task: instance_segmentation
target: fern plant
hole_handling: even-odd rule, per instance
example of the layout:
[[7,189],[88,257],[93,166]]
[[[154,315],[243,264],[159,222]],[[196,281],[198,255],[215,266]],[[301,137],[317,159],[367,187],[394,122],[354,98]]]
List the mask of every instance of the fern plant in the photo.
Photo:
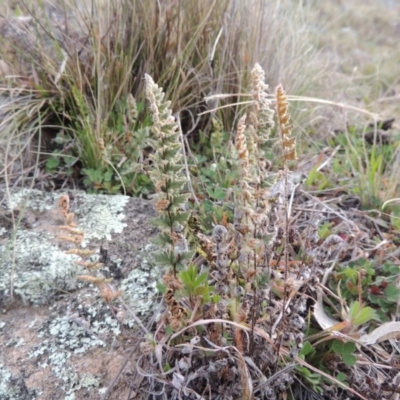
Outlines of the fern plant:
[[[189,221],[187,186],[189,178],[185,174],[180,137],[181,132],[162,91],[149,75],[145,75],[146,94],[153,120],[150,144],[153,149],[151,178],[155,187],[155,207],[158,212],[156,223],[160,231],[155,242],[160,247],[154,258],[165,269],[163,290],[166,309],[157,326],[157,337],[164,338],[159,343],[156,337],[150,338],[144,357],[157,357],[158,365],[152,364],[147,373],[152,385],[162,391],[163,399],[199,395],[208,390],[211,398],[219,395],[217,388],[224,383],[224,394],[233,398],[272,398],[292,391],[296,379],[315,392],[320,393],[322,382],[327,379],[343,386],[342,382],[325,372],[326,368],[312,365],[301,351],[307,331],[306,315],[312,312],[307,303],[308,299],[316,297],[316,287],[322,271],[327,268],[330,254],[342,241],[336,234],[329,235],[319,247],[318,238],[309,240],[304,249],[298,245],[299,235],[292,226],[289,177],[291,164],[296,160],[296,138],[292,133],[287,96],[281,85],[275,91],[275,111],[269,99],[262,69],[257,64],[252,71],[252,106],[250,112],[238,120],[234,141],[225,146],[231,150],[229,164],[236,169],[238,178],[232,183],[232,197],[222,202],[231,213],[224,212],[214,223],[211,233],[200,224],[192,232]],[[267,157],[271,148],[277,147],[279,142],[283,170],[275,174],[269,167]],[[360,324],[370,321],[360,307],[352,306],[352,318]],[[302,233],[308,237],[318,230],[316,223],[313,229]],[[196,252],[190,251],[189,238],[196,246]],[[273,114],[278,125],[275,131]],[[194,216],[198,210],[194,207],[191,212]],[[213,374],[216,370],[220,371],[214,379]]]
[[155,151],[151,156],[153,167],[150,175],[155,187],[155,207],[159,215],[156,221],[159,232],[156,242],[163,249],[155,257],[160,264],[172,268],[175,278],[179,268],[184,266],[184,262],[190,259],[192,254],[189,250],[184,233],[185,225],[189,216],[188,212],[182,211],[189,196],[183,190],[186,184],[186,179],[182,173],[183,167],[178,125],[174,118],[170,109],[170,102],[165,100],[163,90],[156,85],[151,77],[145,74],[146,94],[153,120],[152,132],[153,136],[150,142]]

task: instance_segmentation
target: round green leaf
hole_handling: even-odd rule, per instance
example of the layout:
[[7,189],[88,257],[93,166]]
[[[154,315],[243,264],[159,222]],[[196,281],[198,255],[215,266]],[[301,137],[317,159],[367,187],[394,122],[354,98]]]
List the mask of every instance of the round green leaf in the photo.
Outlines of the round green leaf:
[[355,365],[356,361],[356,357],[352,354],[343,354],[343,361],[346,365],[350,367]]
[[58,167],[60,162],[58,158],[52,157],[51,157],[47,160],[46,165],[47,170],[53,170]]

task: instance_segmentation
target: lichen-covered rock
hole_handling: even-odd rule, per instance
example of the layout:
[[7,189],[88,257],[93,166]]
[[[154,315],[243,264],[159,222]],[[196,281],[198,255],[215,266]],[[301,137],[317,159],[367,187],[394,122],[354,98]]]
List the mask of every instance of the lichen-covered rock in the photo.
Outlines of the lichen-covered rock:
[[[64,253],[74,245],[58,238],[64,234],[59,228],[64,222],[57,205],[61,193],[47,193],[36,190],[23,190],[13,193],[10,198],[0,191],[2,201],[0,208],[0,400],[51,399],[99,399],[117,373],[134,341],[141,333],[132,312],[144,322],[156,312],[158,293],[156,287],[161,278],[161,271],[152,265],[151,256],[153,248],[149,241],[156,232],[150,221],[154,215],[152,204],[148,201],[121,196],[89,195],[80,191],[68,192],[70,199],[70,212],[75,214],[74,219],[78,229],[85,233],[81,247],[97,251],[92,259],[104,262],[104,267],[98,272],[108,278],[112,278],[115,288],[122,291],[121,300],[106,304],[94,286],[78,280],[77,275],[89,273],[81,266],[76,264],[80,256]],[[135,363],[132,358],[118,386],[109,398],[125,398],[130,382],[129,373]]]

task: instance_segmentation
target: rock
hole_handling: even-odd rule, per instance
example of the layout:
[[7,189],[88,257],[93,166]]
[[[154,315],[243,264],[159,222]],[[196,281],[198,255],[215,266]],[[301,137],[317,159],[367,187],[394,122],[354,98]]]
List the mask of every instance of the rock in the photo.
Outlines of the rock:
[[[114,278],[112,284],[117,289],[122,289],[122,301],[117,299],[110,306],[99,296],[98,288],[77,279],[78,275],[90,273],[75,263],[80,257],[64,252],[75,246],[57,237],[66,233],[59,230],[64,221],[56,204],[62,193],[22,189],[8,197],[0,189],[0,195],[3,200],[0,205],[0,399],[99,399],[115,376],[123,363],[127,354],[142,333],[131,315],[132,311],[144,324],[156,311],[158,293],[156,285],[161,279],[161,271],[153,266],[151,260],[152,245],[150,239],[156,232],[150,221],[154,214],[151,202],[124,196],[89,195],[81,191],[68,192],[70,196],[70,212],[74,212],[78,230],[85,232],[82,247],[96,250],[96,255],[91,257],[106,264],[97,274]],[[111,392],[110,399],[125,398],[132,383],[130,377],[136,361],[133,357],[128,363],[116,388]]]

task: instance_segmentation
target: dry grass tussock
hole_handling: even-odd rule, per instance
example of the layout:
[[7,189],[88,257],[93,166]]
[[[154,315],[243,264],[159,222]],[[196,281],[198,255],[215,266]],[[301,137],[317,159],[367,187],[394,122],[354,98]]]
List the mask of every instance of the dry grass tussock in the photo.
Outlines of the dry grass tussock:
[[[121,116],[127,110],[129,97],[133,96],[137,103],[141,121],[145,120],[143,113],[143,74],[148,73],[163,86],[175,112],[179,112],[185,133],[192,132],[195,141],[199,131],[210,133],[210,113],[199,117],[199,113],[218,107],[218,100],[204,101],[208,95],[229,94],[229,103],[240,103],[249,99],[244,89],[248,87],[250,69],[257,60],[268,72],[268,80],[274,84],[281,81],[296,94],[304,93],[307,86],[316,81],[316,74],[310,70],[301,75],[298,68],[306,56],[312,58],[312,49],[305,46],[304,33],[294,25],[301,22],[301,7],[293,5],[291,1],[279,2],[201,1],[175,1],[157,2],[149,1],[83,2],[66,0],[40,3],[35,1],[7,2],[0,19],[2,115],[1,129],[1,173],[13,180],[31,175],[46,181],[46,169],[37,161],[48,160],[50,150],[60,164],[54,178],[57,186],[72,177],[82,177],[82,169],[93,171],[100,170],[107,164],[114,175],[128,159],[132,164],[143,157],[143,141],[129,136],[128,130],[140,131],[140,123],[128,126]],[[237,113],[242,105],[216,110],[227,130],[233,126]],[[128,178],[121,174],[119,186],[130,193],[133,177],[127,172]],[[112,154],[104,155],[103,149],[111,146],[119,149]],[[94,187],[100,186],[88,172],[89,179]],[[136,137],[146,137],[143,132]]]

